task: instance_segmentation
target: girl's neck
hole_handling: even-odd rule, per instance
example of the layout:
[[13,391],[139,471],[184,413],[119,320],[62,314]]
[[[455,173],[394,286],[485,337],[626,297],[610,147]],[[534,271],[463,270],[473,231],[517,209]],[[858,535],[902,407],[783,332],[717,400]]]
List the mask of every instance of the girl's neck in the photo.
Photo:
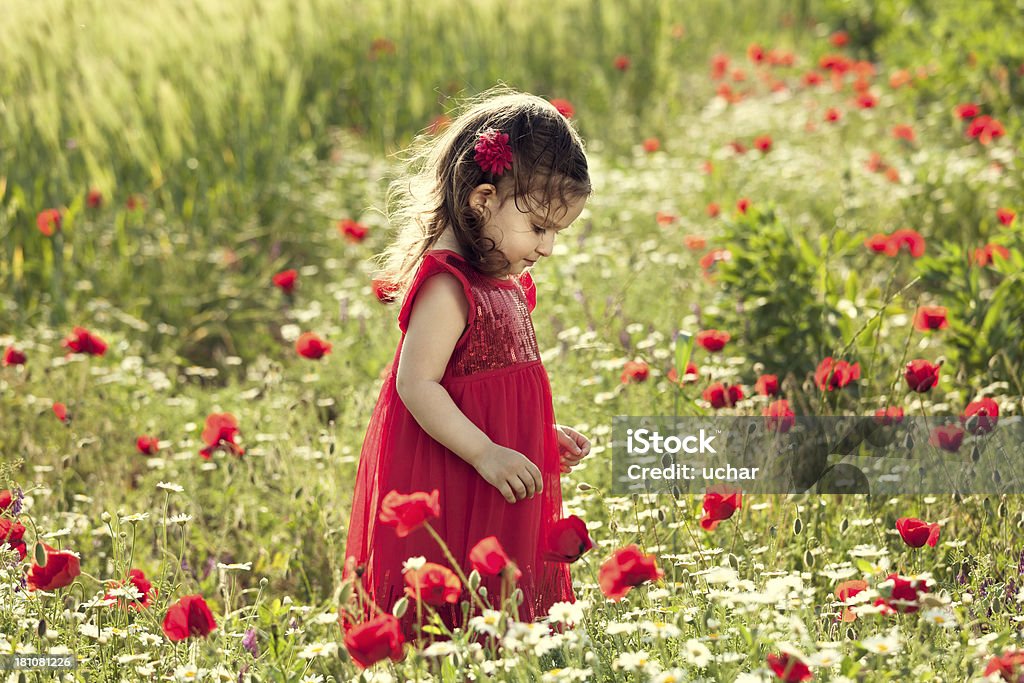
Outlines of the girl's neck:
[[446,229],[438,238],[430,248],[431,249],[444,249],[449,250],[464,256],[462,250],[459,246],[450,230]]

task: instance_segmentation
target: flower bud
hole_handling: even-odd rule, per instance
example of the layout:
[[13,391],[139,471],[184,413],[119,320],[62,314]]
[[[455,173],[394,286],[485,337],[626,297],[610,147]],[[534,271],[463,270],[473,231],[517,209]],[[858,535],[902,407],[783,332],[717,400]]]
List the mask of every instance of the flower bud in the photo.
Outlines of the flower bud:
[[392,609],[392,613],[396,618],[401,619],[406,612],[408,605],[408,598],[403,596],[403,597],[396,601]]
[[476,590],[480,585],[481,580],[481,576],[478,571],[475,569],[471,571],[468,577],[468,583],[471,590]]

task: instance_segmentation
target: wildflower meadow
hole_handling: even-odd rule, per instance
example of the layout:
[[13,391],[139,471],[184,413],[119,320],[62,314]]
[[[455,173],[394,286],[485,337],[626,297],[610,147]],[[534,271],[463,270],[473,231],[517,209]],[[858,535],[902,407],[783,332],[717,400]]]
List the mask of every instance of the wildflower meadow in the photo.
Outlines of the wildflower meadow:
[[[916,0],[454,2],[315,0],[6,2],[0,17],[0,571],[0,674],[12,681],[740,681],[1024,681],[1024,483],[1011,476],[1020,448],[970,490],[878,492],[814,485],[783,493],[748,493],[740,485],[700,492],[621,493],[612,478],[614,416],[753,417],[784,433],[803,417],[856,416],[887,428],[927,419],[936,425],[897,441],[894,448],[924,448],[947,467],[969,472],[999,430],[1020,429],[1024,399],[1024,11],[1010,0]],[[406,597],[389,613],[362,620],[360,588],[342,577],[349,510],[362,438],[400,335],[395,298],[370,261],[389,241],[387,188],[410,141],[443,129],[460,100],[500,83],[545,97],[576,125],[587,143],[594,192],[583,214],[531,273],[538,293],[533,319],[559,422],[590,436],[592,452],[562,478],[565,518],[546,540],[548,560],[568,564],[576,597],[531,624],[517,621],[520,570],[495,539],[482,539],[465,563],[405,559]],[[386,496],[380,518],[401,534],[429,534],[446,501],[429,490]],[[462,605],[469,627],[450,631],[433,614],[443,604]],[[407,643],[395,617],[416,613],[421,635]],[[483,576],[502,576],[502,595],[480,591]]]

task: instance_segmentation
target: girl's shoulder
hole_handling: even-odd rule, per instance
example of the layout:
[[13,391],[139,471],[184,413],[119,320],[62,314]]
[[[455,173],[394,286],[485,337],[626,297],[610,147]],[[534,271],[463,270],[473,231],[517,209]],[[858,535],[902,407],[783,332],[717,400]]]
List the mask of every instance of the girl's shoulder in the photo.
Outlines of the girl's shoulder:
[[468,305],[468,318],[467,325],[471,323],[474,316],[475,301],[471,276],[466,270],[471,268],[458,253],[446,250],[429,250],[424,255],[406,292],[398,317],[398,324],[402,332],[406,332],[411,314],[417,295],[423,284],[435,275],[446,274],[453,279],[460,285]]

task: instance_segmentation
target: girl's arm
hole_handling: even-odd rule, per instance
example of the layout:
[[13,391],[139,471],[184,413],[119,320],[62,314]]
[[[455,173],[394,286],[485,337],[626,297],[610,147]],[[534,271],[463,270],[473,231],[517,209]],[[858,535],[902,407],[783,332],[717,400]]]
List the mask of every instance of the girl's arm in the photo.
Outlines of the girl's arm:
[[455,346],[462,334],[468,321],[468,304],[459,281],[450,274],[440,273],[427,279],[417,292],[403,343],[396,375],[396,388],[403,403],[426,433],[471,465],[490,483],[499,489],[510,503],[542,491],[541,471],[525,456],[513,450],[497,445],[461,412],[440,382]]

